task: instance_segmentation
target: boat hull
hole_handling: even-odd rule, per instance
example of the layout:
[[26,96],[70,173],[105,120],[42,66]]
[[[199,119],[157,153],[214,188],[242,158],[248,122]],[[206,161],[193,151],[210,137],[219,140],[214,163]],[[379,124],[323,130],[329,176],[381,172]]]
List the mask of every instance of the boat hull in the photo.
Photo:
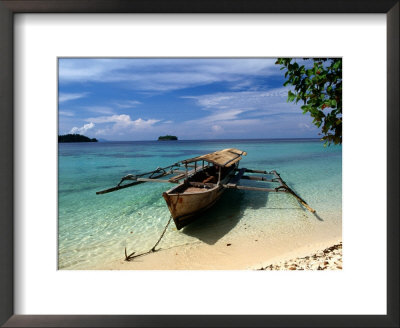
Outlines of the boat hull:
[[223,193],[225,189],[221,187],[217,187],[203,192],[191,193],[185,193],[169,194],[166,192],[163,193],[163,196],[167,204],[176,226],[178,230],[182,229],[182,228],[190,223],[197,218],[197,216],[209,208],[213,206]]
[[222,185],[229,181],[234,174],[234,170],[237,166],[236,165],[231,167],[219,184],[209,189],[204,188],[188,187],[185,181],[178,186],[163,193],[163,197],[167,204],[176,226],[178,230],[179,230],[190,223],[197,218],[200,214],[214,205],[222,195],[225,189]]

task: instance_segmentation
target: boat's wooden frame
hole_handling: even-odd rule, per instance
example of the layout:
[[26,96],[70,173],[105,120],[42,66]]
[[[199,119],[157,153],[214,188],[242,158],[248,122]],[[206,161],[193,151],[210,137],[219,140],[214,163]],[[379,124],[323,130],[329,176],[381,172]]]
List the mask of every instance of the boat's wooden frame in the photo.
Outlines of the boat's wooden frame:
[[[234,163],[231,167],[225,168],[218,167],[218,173],[214,166],[202,167],[178,185],[165,192],[162,194],[167,204],[176,226],[178,230],[179,230],[191,222],[200,214],[215,204],[222,195],[225,190],[224,185],[230,181],[235,175],[235,169],[238,165]],[[217,175],[209,174],[209,178],[214,179],[216,183],[199,182],[198,179],[203,180],[213,168],[216,174]]]
[[[265,192],[282,192],[289,193],[295,197],[301,205],[314,214],[316,212],[284,182],[280,175],[277,171],[273,170],[269,172],[265,171],[243,168],[239,168],[239,163],[246,152],[234,148],[230,148],[196,157],[184,160],[163,168],[158,168],[152,171],[135,175],[128,175],[123,177],[117,186],[97,192],[95,194],[104,194],[129,187],[146,182],[169,183],[178,184],[162,194],[167,204],[178,230],[182,228],[194,220],[200,214],[214,205],[218,200],[226,189],[258,191]],[[279,185],[274,188],[258,187],[241,185],[239,180],[249,180],[263,182],[276,183]],[[210,177],[211,182],[204,179],[207,175]],[[123,183],[126,181],[134,181],[129,183]],[[249,172],[252,175],[244,175]],[[161,179],[172,175],[167,179]]]

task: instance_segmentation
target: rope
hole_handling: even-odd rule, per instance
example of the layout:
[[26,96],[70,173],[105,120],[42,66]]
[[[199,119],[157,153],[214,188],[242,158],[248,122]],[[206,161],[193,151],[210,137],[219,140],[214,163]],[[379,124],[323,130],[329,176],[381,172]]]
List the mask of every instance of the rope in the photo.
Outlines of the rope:
[[149,251],[137,255],[133,255],[137,252],[134,252],[129,255],[127,255],[126,248],[125,246],[125,261],[129,261],[137,257],[143,256],[154,252],[159,251],[155,249],[158,245],[163,237],[168,227],[170,222],[171,222],[172,216],[171,216],[168,221],[161,235],[156,243]]

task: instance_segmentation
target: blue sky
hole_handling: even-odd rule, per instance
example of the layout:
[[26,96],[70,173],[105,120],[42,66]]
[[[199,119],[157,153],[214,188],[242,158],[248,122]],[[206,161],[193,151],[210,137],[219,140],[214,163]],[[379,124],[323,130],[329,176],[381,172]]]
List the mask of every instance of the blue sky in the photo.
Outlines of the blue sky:
[[112,141],[139,140],[155,140],[161,135],[172,134],[183,140],[214,139],[292,138],[317,138],[319,132],[308,115],[303,115],[299,104],[286,103],[288,88],[283,86],[285,79],[274,59],[249,58],[237,59],[157,58],[93,59],[61,58],[59,62],[59,134],[76,133]]

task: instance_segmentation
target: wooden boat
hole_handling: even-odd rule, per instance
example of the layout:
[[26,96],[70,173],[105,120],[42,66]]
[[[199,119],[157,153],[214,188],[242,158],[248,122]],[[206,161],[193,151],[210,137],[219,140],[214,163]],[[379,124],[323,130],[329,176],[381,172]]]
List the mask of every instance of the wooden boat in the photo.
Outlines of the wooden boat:
[[[184,161],[184,164],[196,163],[200,160],[203,164],[199,170],[197,170],[180,184],[163,193],[163,195],[178,230],[190,223],[198,215],[214,205],[221,196],[225,189],[224,185],[229,182],[235,174],[242,155],[246,155],[245,152],[233,148],[226,149]],[[210,164],[205,166],[205,162]]]
[[[191,222],[200,214],[214,205],[222,195],[225,189],[236,189],[269,192],[286,192],[295,196],[300,203],[309,210],[314,213],[315,211],[302,199],[290,189],[275,170],[269,172],[244,168],[239,168],[239,163],[243,156],[247,155],[247,152],[234,148],[229,148],[177,162],[169,166],[137,175],[128,175],[122,178],[117,186],[101,191],[95,193],[98,194],[103,194],[147,182],[174,183],[178,185],[168,190],[162,194],[166,202],[172,217],[178,230],[179,230]],[[279,187],[273,188],[246,186],[238,184],[243,179],[265,182],[279,183]],[[178,174],[168,179],[159,179],[162,177],[168,176],[173,174]],[[249,175],[244,175],[244,173],[254,173],[261,174],[261,176]],[[131,183],[123,184],[126,180],[134,180]],[[180,169],[183,165],[185,170]],[[272,178],[267,177],[272,174]]]

